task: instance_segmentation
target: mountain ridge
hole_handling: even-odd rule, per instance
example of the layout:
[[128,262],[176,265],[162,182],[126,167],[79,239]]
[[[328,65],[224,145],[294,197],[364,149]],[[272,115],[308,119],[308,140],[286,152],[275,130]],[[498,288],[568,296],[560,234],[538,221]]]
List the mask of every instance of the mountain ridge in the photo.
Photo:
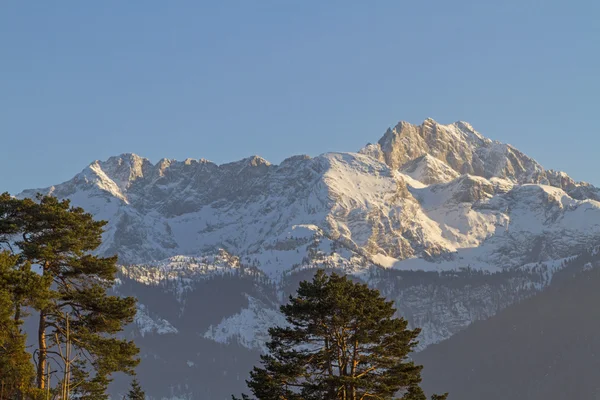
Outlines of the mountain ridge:
[[[110,222],[102,251],[116,251],[124,263],[133,263],[164,259],[177,255],[191,255],[222,247],[241,255],[260,251],[261,241],[272,240],[297,225],[315,225],[353,251],[364,249],[374,257],[371,262],[388,257],[401,261],[415,257],[446,258],[465,246],[478,246],[510,217],[494,203],[509,202],[509,193],[519,193],[519,186],[530,184],[557,187],[577,201],[598,200],[598,189],[586,183],[577,183],[565,174],[545,169],[534,160],[510,146],[485,138],[464,121],[442,126],[429,118],[420,127],[403,122],[386,132],[377,145],[367,145],[358,153],[325,153],[313,158],[306,156],[292,156],[275,165],[258,156],[218,165],[204,159],[179,161],[163,159],[154,164],[142,157],[129,153],[92,163],[71,180],[48,188],[23,191],[19,197],[31,197],[38,192],[73,199],[74,203],[84,205],[94,214]],[[209,241],[195,240],[199,248],[192,251],[194,244],[184,245],[182,235],[187,234],[211,236],[218,227],[233,224],[232,219],[246,219],[244,225],[257,225],[253,235],[261,239],[253,243],[248,237],[239,237],[232,243],[229,233],[223,232]],[[423,206],[433,197],[443,198],[446,191],[451,198],[444,212],[457,213],[456,204],[472,204],[470,215],[480,220],[477,229],[473,230],[474,222],[466,215],[453,226],[446,223],[446,214],[441,215],[430,206]],[[173,231],[173,224],[181,225],[185,215],[206,226],[192,233]],[[140,226],[128,233],[129,243],[122,237],[132,223]],[[263,219],[248,221],[248,213],[261,213]],[[237,215],[227,219],[224,214],[231,213],[232,207],[237,208]],[[149,248],[143,242],[154,242]]]
[[[585,181],[577,182],[563,172],[544,168],[532,158],[521,152],[512,145],[489,139],[478,132],[468,122],[459,121],[446,125],[440,124],[428,117],[420,126],[402,120],[393,128],[389,128],[376,144],[368,144],[358,151],[385,163],[393,169],[406,168],[410,162],[422,157],[428,157],[439,161],[460,175],[469,174],[490,178],[495,177],[513,179],[518,183],[539,183],[569,189],[581,186],[594,187]],[[73,179],[90,169],[99,174],[103,173],[122,189],[124,184],[130,184],[137,179],[147,176],[151,169],[155,169],[160,174],[173,164],[206,164],[213,168],[231,170],[237,167],[257,166],[278,167],[294,160],[312,158],[306,155],[293,155],[285,159],[279,164],[273,164],[257,154],[235,161],[218,164],[203,158],[188,158],[182,161],[164,158],[153,164],[149,159],[134,153],[123,153],[110,157],[106,161],[96,160],[89,164],[81,173],[76,175]],[[525,169],[517,164],[530,164],[532,176],[524,176]],[[492,153],[488,160],[477,152],[482,149]],[[504,170],[494,163],[489,161],[502,161],[506,163]],[[123,172],[129,172],[130,176],[123,180]],[[37,190],[51,190],[53,186]],[[451,155],[452,151],[463,159]],[[506,155],[507,160],[502,160],[502,155]],[[486,162],[493,165],[486,167]],[[491,171],[494,166],[498,171]]]

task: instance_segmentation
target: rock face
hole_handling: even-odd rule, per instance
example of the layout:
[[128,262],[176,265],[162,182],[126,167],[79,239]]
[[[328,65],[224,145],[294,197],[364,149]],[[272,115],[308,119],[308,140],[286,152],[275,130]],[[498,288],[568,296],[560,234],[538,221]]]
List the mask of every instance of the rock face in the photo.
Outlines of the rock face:
[[427,154],[425,154],[404,164],[400,169],[401,172],[426,185],[441,183],[446,183],[456,178],[461,175],[443,162]]
[[[368,145],[357,153],[328,153],[316,157],[294,156],[275,166],[257,156],[220,166],[206,160],[162,160],[155,164],[134,154],[126,154],[91,164],[70,181],[48,188],[25,191],[18,196],[30,197],[41,191],[68,199],[108,222],[100,254],[118,254],[122,267],[119,293],[136,295],[141,303],[139,317],[129,333],[141,340],[147,362],[142,364],[148,377],[157,369],[169,368],[178,374],[159,376],[164,381],[149,381],[153,396],[219,398],[244,385],[242,380],[264,345],[268,326],[282,321],[277,307],[302,279],[309,279],[316,268],[340,269],[380,289],[414,325],[422,327],[421,348],[451,336],[471,324],[545,288],[565,261],[593,246],[600,238],[600,207],[598,189],[586,183],[577,183],[565,173],[547,170],[511,146],[485,138],[464,121],[445,126],[428,119],[419,127],[402,121],[373,145]],[[206,354],[227,354],[225,358],[211,363]],[[169,346],[182,347],[181,354],[175,358]]]
[[402,121],[392,129],[388,129],[378,143],[368,145],[360,152],[386,163],[393,169],[403,169],[412,162],[426,155],[441,162],[459,174],[468,174],[488,178],[503,178],[521,184],[543,184],[561,188],[569,191],[579,186],[590,186],[584,183],[578,184],[564,173],[545,169],[533,159],[527,156],[512,146],[488,139],[473,129],[469,123],[460,121],[449,125],[440,125],[432,119],[428,119],[418,126]]

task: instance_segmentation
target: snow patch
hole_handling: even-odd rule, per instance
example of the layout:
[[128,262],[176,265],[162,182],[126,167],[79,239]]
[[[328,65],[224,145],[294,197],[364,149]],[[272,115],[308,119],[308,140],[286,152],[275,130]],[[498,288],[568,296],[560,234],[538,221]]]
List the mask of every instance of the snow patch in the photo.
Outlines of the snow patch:
[[269,340],[268,329],[274,326],[285,326],[287,323],[284,316],[272,305],[268,305],[252,296],[246,295],[249,305],[238,313],[232,316],[224,318],[220,323],[215,326],[210,326],[203,336],[204,338],[212,340],[216,342],[226,344],[236,340],[241,345],[250,349],[256,349],[265,352],[266,348],[265,343]]
[[143,338],[146,334],[155,334],[159,335],[172,334],[177,334],[179,331],[166,320],[161,318],[152,318],[149,313],[145,305],[138,303],[136,316],[134,318],[134,322]]

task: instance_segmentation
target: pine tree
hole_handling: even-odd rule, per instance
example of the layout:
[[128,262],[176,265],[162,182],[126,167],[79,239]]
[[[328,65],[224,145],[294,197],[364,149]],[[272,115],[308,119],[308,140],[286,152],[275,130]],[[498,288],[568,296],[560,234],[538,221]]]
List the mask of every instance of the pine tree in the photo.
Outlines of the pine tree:
[[145,400],[145,393],[142,389],[138,381],[134,378],[131,383],[131,387],[127,395],[127,399],[130,400]]
[[[30,291],[29,305],[38,311],[38,343],[35,355],[37,368],[36,375],[37,387],[44,390],[48,388],[48,363],[51,355],[53,360],[67,360],[57,353],[62,348],[73,347],[72,358],[57,367],[71,382],[67,385],[72,394],[82,398],[107,399],[106,390],[113,373],[119,371],[131,373],[139,361],[137,357],[138,350],[133,342],[117,338],[116,334],[121,331],[124,325],[132,321],[136,311],[134,298],[123,298],[108,295],[107,290],[114,285],[117,271],[116,257],[101,257],[91,254],[101,243],[104,221],[96,221],[81,208],[71,207],[69,201],[60,201],[51,196],[39,197],[37,202],[29,199],[17,200],[5,194],[0,197],[0,240],[18,255],[20,264],[38,266],[41,271],[39,286],[34,294]],[[69,323],[69,339],[67,344],[67,323]]]
[[31,397],[35,392],[32,387],[34,376],[34,370],[25,347],[26,336],[20,330],[21,320],[16,315],[17,303],[14,299],[18,296],[12,290],[15,280],[24,277],[17,268],[17,257],[11,255],[4,250],[0,255],[0,398],[5,399],[18,399],[27,396]]
[[[260,400],[274,400],[278,399],[301,400],[333,399],[354,400],[373,398],[382,399],[391,399],[395,396],[405,400],[425,400],[425,396],[419,385],[421,381],[421,367],[408,360],[408,356],[417,344],[418,329],[410,330],[406,320],[394,317],[396,312],[392,302],[388,302],[376,291],[334,273],[329,276],[319,270],[312,282],[301,282],[296,297],[290,296],[290,302],[280,308],[286,317],[288,326],[271,328],[269,332],[271,339],[268,345],[269,354],[261,356],[262,366],[254,368],[247,383],[255,397]],[[447,395],[434,395],[433,400],[443,400]],[[249,399],[248,395],[243,395],[242,399]]]

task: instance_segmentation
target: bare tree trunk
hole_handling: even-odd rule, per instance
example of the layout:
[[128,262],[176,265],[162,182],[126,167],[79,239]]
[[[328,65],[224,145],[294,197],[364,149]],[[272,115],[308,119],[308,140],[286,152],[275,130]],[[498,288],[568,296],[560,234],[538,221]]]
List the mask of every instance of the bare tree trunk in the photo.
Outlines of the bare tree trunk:
[[[357,368],[359,363],[358,354],[358,350],[359,344],[357,339],[355,339],[353,345],[352,357],[351,376],[353,380],[351,391],[351,400],[357,400],[356,385],[355,381],[357,373]],[[356,328],[353,332],[356,338]]]
[[66,326],[66,338],[65,353],[66,357],[65,366],[65,380],[64,378],[65,386],[65,393],[64,400],[68,400],[70,395],[70,386],[71,364],[71,350],[70,327],[70,323],[69,314],[65,312]]
[[47,386],[46,377],[47,349],[46,336],[46,315],[42,310],[40,313],[38,331],[38,347],[37,380],[37,385],[39,389],[43,389]]

